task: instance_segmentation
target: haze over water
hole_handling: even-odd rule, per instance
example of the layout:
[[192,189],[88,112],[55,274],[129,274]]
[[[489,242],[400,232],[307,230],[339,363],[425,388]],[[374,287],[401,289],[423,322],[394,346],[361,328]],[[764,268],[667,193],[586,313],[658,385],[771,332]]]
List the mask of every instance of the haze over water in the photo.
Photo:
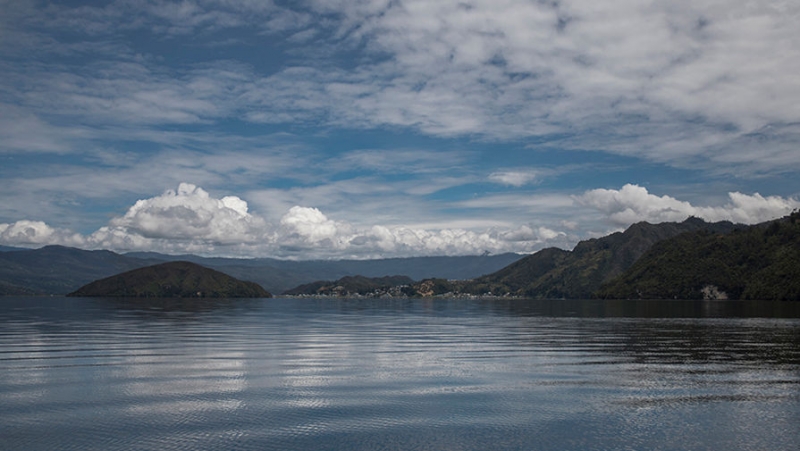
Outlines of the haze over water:
[[72,298],[4,298],[0,318],[0,449],[161,450],[207,449],[356,450],[577,450],[598,449],[790,450],[800,443],[800,306],[791,303],[578,301],[377,300],[310,300],[136,301]]

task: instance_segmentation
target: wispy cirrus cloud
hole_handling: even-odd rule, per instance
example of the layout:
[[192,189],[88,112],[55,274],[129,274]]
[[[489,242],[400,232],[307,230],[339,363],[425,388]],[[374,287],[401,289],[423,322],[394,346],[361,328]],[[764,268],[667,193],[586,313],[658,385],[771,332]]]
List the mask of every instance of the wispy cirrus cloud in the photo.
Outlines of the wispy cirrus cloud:
[[497,183],[519,187],[535,182],[539,177],[539,173],[535,170],[520,171],[518,170],[506,170],[508,171],[493,172],[488,177],[490,181]]
[[[29,4],[13,8],[18,19],[61,29],[80,30],[97,44],[113,31],[109,24],[124,21],[141,32],[173,34],[224,29],[302,33],[318,37],[298,45],[297,53],[321,43],[336,48],[328,58],[289,60],[270,73],[261,73],[248,63],[217,62],[211,67],[170,67],[157,60],[142,62],[133,48],[122,57],[92,64],[83,72],[46,65],[24,69],[29,86],[22,101],[35,114],[78,115],[99,123],[183,124],[208,123],[230,118],[268,124],[312,124],[351,128],[404,127],[437,137],[476,136],[492,140],[536,138],[544,145],[612,152],[680,165],[701,164],[735,166],[746,172],[750,154],[760,142],[758,171],[778,171],[795,162],[786,151],[796,141],[800,83],[792,74],[800,72],[800,50],[790,44],[800,38],[794,26],[800,7],[782,2],[746,3],[687,2],[664,4],[605,4],[576,0],[555,3],[473,0],[468,2],[374,1],[337,3],[309,2],[297,10],[267,2],[197,0],[178,3],[145,0],[113,2],[105,8],[52,6],[43,13]],[[360,51],[360,58],[343,63],[336,55]]]

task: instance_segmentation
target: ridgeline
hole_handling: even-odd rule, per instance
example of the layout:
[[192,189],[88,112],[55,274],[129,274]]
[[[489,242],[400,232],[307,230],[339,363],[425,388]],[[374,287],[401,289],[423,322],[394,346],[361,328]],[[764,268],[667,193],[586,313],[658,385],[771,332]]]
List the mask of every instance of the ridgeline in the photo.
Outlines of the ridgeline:
[[727,233],[741,227],[728,222],[708,223],[693,217],[679,223],[650,224],[645,222],[635,223],[623,232],[619,232],[600,238],[581,241],[570,251],[554,248],[545,249],[524,258],[497,272],[468,281],[454,283],[452,289],[461,293],[477,295],[491,294],[497,296],[510,295],[538,299],[554,299],[558,298],[583,299],[592,297],[602,284],[609,282],[626,271],[647,251],[654,245],[686,232],[701,230],[716,233]]
[[[800,211],[784,218],[752,226],[736,225],[729,222],[708,223],[692,217],[680,223],[635,223],[625,231],[578,243],[572,251],[550,248],[521,258],[516,255],[469,257],[433,257],[368,261],[311,262],[280,262],[267,259],[241,260],[187,256],[242,278],[275,281],[303,280],[304,284],[283,292],[288,295],[429,297],[436,296],[508,296],[538,299],[624,298],[633,299],[763,299],[800,300]],[[0,295],[64,294],[91,280],[99,279],[69,294],[75,296],[190,297],[268,297],[269,293],[253,282],[243,282],[220,272],[186,261],[173,261],[155,265],[173,257],[150,253],[134,256],[124,256],[107,251],[86,251],[55,246],[33,250],[3,248],[0,254]],[[404,274],[406,269],[408,276],[369,277],[369,273]],[[317,277],[337,280],[307,283]]]
[[752,226],[735,225],[729,222],[707,223],[694,217],[680,223],[634,224],[624,232],[581,242],[571,251],[552,248],[543,250],[522,259],[497,272],[471,280],[457,281],[430,279],[415,283],[409,291],[416,296],[509,296],[539,299],[571,299],[594,298],[617,299],[707,299],[800,300],[800,212],[794,212],[788,217]]

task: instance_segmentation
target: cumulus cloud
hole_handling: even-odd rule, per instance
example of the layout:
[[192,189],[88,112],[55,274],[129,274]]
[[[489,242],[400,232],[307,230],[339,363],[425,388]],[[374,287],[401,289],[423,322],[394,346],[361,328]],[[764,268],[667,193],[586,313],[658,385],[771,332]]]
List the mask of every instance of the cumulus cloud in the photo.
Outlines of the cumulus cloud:
[[41,221],[22,220],[7,224],[0,223],[0,242],[10,245],[30,246],[39,245],[58,244],[74,246],[81,246],[85,244],[85,240],[81,235],[65,229],[54,228]]
[[[528,224],[505,227],[494,226],[480,230],[456,227],[446,228],[394,225],[355,225],[345,220],[332,219],[315,207],[293,206],[274,222],[250,213],[247,201],[235,196],[214,197],[198,186],[182,182],[176,190],[169,190],[158,196],[137,201],[127,212],[87,236],[53,227],[43,222],[25,220],[0,225],[0,244],[31,246],[57,244],[87,248],[103,248],[121,251],[148,250],[171,253],[252,257],[273,257],[297,259],[322,258],[368,258],[431,255],[470,255],[507,252],[531,253],[548,246],[569,247],[581,236],[578,222],[564,221],[559,225],[570,233],[548,226]],[[649,193],[646,188],[630,184],[618,189],[594,189],[572,198],[577,205],[600,211],[614,226],[625,226],[638,221],[658,222],[683,220],[692,215],[711,221],[728,220],[739,223],[752,224],[783,216],[800,207],[799,199],[734,192],[729,194],[729,202],[721,206],[696,206],[667,195],[660,196]]]
[[730,202],[722,206],[695,206],[688,202],[679,200],[666,195],[660,196],[649,193],[647,189],[638,185],[626,184],[620,190],[608,189],[598,189],[587,191],[582,195],[574,197],[575,201],[584,206],[590,207],[603,213],[613,223],[620,226],[626,226],[639,221],[645,221],[655,223],[669,221],[681,221],[692,215],[710,221],[728,220],[736,223],[753,224],[785,216],[800,207],[800,200],[793,198],[785,198],[778,196],[765,197],[757,193],[750,195],[737,192],[729,193]]
[[350,231],[348,225],[328,219],[319,209],[313,208],[294,206],[280,220],[281,228],[279,234],[281,246],[294,246],[306,249],[319,246],[335,250],[343,249],[346,245]]
[[200,187],[186,183],[181,183],[176,191],[169,190],[160,196],[137,201],[122,217],[114,218],[110,223],[111,229],[121,229],[130,234],[152,239],[199,240],[220,244],[246,243],[260,240],[267,229],[263,219],[249,214],[247,202],[235,196],[228,196],[216,200]]
[[281,218],[279,231],[276,235],[275,249],[286,254],[311,252],[316,255],[361,258],[428,255],[473,255],[487,252],[532,252],[539,249],[545,242],[562,242],[567,235],[542,227],[534,228],[524,225],[516,229],[501,229],[495,228],[479,231],[456,228],[432,229],[404,226],[392,226],[378,225],[359,227],[343,221],[335,221],[327,218],[319,209],[295,206]]
[[114,218],[105,226],[86,236],[53,227],[39,221],[21,221],[11,224],[0,224],[0,242],[12,245],[60,244],[88,248],[103,248],[121,251],[150,250],[171,253],[191,252],[206,255],[300,258],[364,258],[430,255],[472,255],[487,252],[533,252],[547,243],[565,244],[566,234],[544,227],[520,226],[516,228],[492,228],[480,231],[457,228],[431,228],[376,225],[356,226],[346,221],[330,219],[316,207],[293,206],[274,224],[250,212],[246,201],[236,196],[214,197],[200,187],[182,182],[176,190],[168,190],[161,195],[137,201],[123,216]]

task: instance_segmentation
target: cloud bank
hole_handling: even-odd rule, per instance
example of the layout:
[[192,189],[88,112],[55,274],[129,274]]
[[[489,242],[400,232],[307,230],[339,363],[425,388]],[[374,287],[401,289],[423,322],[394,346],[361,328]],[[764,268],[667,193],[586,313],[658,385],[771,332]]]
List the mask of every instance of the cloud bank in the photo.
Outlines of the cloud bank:
[[176,190],[169,190],[158,196],[137,201],[123,216],[113,218],[109,224],[86,236],[62,229],[53,228],[43,222],[22,220],[9,224],[0,224],[0,242],[9,245],[32,246],[50,244],[129,251],[141,250],[171,253],[191,252],[206,255],[294,258],[364,258],[430,255],[472,255],[487,252],[531,252],[547,242],[563,238],[564,234],[542,227],[535,229],[523,226],[515,230],[487,230],[478,232],[464,229],[443,229],[431,230],[401,226],[381,226],[357,227],[347,222],[330,219],[317,208],[293,206],[277,221],[271,222],[250,213],[247,202],[236,196],[227,196],[217,199],[198,186],[182,182]]
[[[0,132],[18,148],[62,153],[77,127],[54,126],[71,120],[94,127],[135,124],[139,126],[210,124],[233,120],[254,124],[292,124],[353,129],[404,128],[434,137],[477,136],[491,140],[536,138],[537,145],[625,154],[685,167],[699,164],[755,172],[779,172],[798,168],[795,143],[800,135],[800,50],[799,3],[778,0],[748,1],[597,2],[592,0],[537,2],[525,0],[423,0],[284,3],[224,0],[119,0],[100,7],[88,4],[78,7],[21,0],[3,3],[0,54],[15,58],[31,53],[62,58],[96,54],[89,63],[4,64],[2,86],[4,108],[18,108],[19,112],[0,122]],[[141,51],[138,39],[185,45],[223,46],[220,35],[244,45],[264,45],[265,36],[296,57],[273,62],[268,71],[258,71],[259,61],[224,58],[175,67]],[[76,35],[75,41],[59,42],[58,33],[65,30]],[[24,128],[45,133],[20,133],[13,125],[25,120]],[[524,181],[498,174],[513,186]]]
[[620,190],[606,189],[597,189],[588,191],[582,195],[574,197],[575,201],[584,206],[595,209],[603,214],[615,225],[626,226],[639,221],[646,221],[654,223],[683,220],[690,216],[698,217],[710,222],[727,220],[735,223],[748,224],[755,224],[787,215],[800,207],[800,200],[775,196],[764,197],[757,193],[750,195],[737,192],[729,193],[730,203],[719,207],[695,206],[685,201],[681,201],[667,195],[659,196],[649,193],[646,188],[626,183]]
[[[206,255],[308,259],[313,258],[369,258],[432,255],[469,255],[506,252],[530,253],[548,246],[566,247],[575,244],[577,223],[571,222],[552,227],[525,224],[514,227],[473,230],[457,228],[431,229],[409,226],[356,226],[346,221],[330,219],[316,207],[293,206],[275,222],[250,213],[246,201],[236,196],[215,198],[198,186],[182,182],[175,191],[169,190],[158,196],[137,201],[124,215],[112,219],[109,224],[88,235],[84,235],[52,227],[41,221],[23,220],[8,224],[0,224],[0,243],[7,245],[35,246],[57,244],[87,248],[102,248],[120,251],[144,250],[171,253],[189,252]],[[736,192],[729,194],[730,202],[722,206],[698,206],[670,197],[650,194],[645,187],[628,184],[619,190],[595,189],[573,197],[575,204],[601,213],[612,226],[621,227],[640,221],[658,222],[683,220],[692,215],[711,221],[728,220],[739,223],[751,224],[783,216],[800,207],[800,200],[775,196],[748,195]]]

